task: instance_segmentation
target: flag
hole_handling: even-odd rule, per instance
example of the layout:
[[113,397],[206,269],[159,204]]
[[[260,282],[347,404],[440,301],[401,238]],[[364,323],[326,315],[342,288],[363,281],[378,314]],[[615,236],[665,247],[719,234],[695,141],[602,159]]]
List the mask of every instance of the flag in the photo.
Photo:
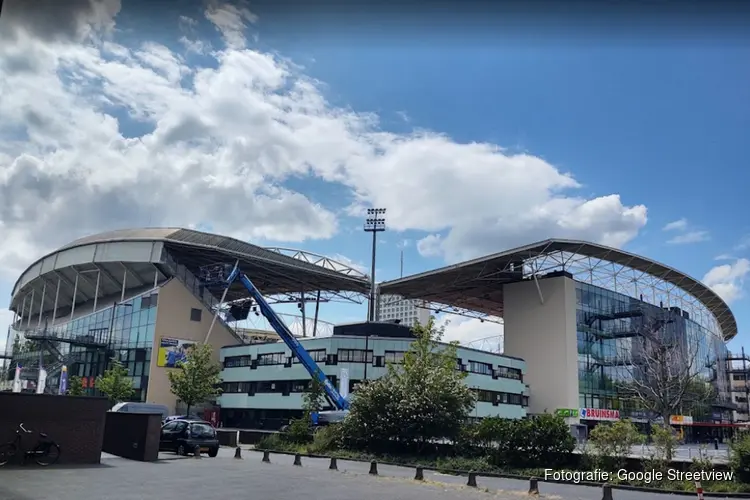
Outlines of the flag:
[[13,387],[12,392],[16,393],[20,393],[21,391],[21,374],[22,368],[20,364],[17,364],[15,372],[15,375],[13,383]]
[[45,369],[40,367],[38,376],[38,380],[36,390],[36,394],[43,394],[45,389],[46,384],[47,372]]
[[67,366],[64,365],[61,370],[59,389],[59,394],[62,395],[66,394],[67,390],[68,380],[68,371]]

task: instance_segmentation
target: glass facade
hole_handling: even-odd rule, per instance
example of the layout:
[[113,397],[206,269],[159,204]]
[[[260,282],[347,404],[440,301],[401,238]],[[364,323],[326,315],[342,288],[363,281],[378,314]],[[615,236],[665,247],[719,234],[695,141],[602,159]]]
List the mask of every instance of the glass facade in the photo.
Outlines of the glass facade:
[[[158,302],[158,288],[59,325],[49,326],[46,329],[51,338],[66,339],[56,344],[63,360],[68,366],[69,376],[80,376],[88,395],[99,395],[95,385],[95,377],[102,374],[106,368],[109,357],[113,356],[121,361],[128,370],[128,375],[132,380],[135,391],[132,401],[145,401],[149,377]],[[50,383],[55,384],[59,382],[59,372],[50,374]]]
[[[689,363],[690,369],[706,382],[711,382],[721,395],[728,392],[728,378],[724,361],[728,355],[726,345],[718,332],[712,332],[691,319],[687,313],[677,308],[666,308],[647,303],[641,300],[588,284],[576,281],[576,317],[580,408],[619,409],[623,417],[640,417],[643,412],[635,400],[629,399],[618,393],[618,383],[627,382],[640,375],[634,360],[646,356],[645,350],[644,333],[654,332],[662,340],[681,347],[679,353],[673,362]],[[690,410],[684,409],[686,415],[692,414]]]

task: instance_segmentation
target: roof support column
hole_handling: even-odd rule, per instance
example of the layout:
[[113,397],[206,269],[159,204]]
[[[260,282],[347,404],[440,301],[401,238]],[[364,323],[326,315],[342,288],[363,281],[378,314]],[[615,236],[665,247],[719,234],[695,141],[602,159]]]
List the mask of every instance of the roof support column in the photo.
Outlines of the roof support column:
[[43,285],[42,296],[40,302],[38,318],[37,327],[38,329],[41,325],[41,324],[43,309],[46,296],[46,290],[47,284],[46,279],[43,283]]
[[29,312],[27,320],[27,327],[30,327],[30,323],[33,309],[35,291],[36,290],[32,289],[30,305],[29,306]]
[[58,281],[57,283],[55,296],[53,308],[53,312],[51,324],[54,325],[56,318],[59,296],[61,281],[59,277],[58,276]]
[[93,305],[92,312],[96,312],[99,292],[101,273],[100,271],[97,271],[97,276],[95,288],[95,292]]
[[155,271],[153,284],[153,288],[157,288],[158,284],[159,270],[154,265],[154,271]]
[[20,317],[18,323],[19,326],[22,325],[23,320],[26,309],[26,302],[28,297],[28,293],[27,295],[25,295],[23,300],[22,305]]
[[313,328],[312,337],[316,337],[317,326],[319,313],[320,299],[320,294],[321,294],[320,290],[317,291],[316,300]]
[[301,312],[302,322],[302,336],[306,338],[306,313],[305,294],[304,289],[301,293],[300,298],[299,308]]
[[532,272],[533,277],[538,294],[540,302],[540,304],[544,305],[544,299],[539,282],[537,277],[537,273],[535,269],[533,269]]
[[122,281],[121,294],[120,302],[124,302],[125,296],[126,285],[127,277],[127,270],[126,268],[123,272],[123,277]]
[[72,320],[74,316],[76,302],[78,285],[79,277],[77,271],[74,284],[74,288],[72,296],[72,300],[70,318]]

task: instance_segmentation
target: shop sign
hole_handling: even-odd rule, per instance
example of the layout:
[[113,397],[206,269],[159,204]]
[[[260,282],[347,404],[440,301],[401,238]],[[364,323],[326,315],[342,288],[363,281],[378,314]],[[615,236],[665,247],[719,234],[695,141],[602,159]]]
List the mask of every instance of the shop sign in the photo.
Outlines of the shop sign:
[[573,418],[577,418],[579,415],[579,411],[578,409],[566,408],[561,408],[556,410],[556,415],[566,418],[572,417]]
[[612,421],[620,420],[620,414],[619,410],[604,409],[588,408],[581,408],[579,412],[581,419],[589,420]]
[[670,418],[670,425],[693,425],[693,420],[692,416],[672,415]]

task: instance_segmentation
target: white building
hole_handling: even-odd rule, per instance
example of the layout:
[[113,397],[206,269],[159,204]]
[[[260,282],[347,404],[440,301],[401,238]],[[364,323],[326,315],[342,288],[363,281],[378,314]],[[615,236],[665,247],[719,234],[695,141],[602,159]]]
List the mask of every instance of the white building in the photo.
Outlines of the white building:
[[381,295],[378,304],[377,321],[385,321],[400,320],[402,325],[413,326],[418,322],[425,325],[430,319],[430,310],[424,306],[424,302],[420,300],[409,300],[397,295]]

